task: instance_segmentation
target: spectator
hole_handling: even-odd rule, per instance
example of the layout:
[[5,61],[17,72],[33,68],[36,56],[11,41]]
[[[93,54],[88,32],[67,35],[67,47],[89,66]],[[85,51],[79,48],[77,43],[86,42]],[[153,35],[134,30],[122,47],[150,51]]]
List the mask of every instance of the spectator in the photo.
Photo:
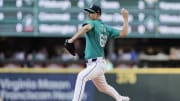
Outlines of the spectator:
[[16,60],[22,60],[20,61],[25,60],[25,52],[23,51],[17,51],[16,53],[15,51],[13,58]]
[[64,61],[73,60],[77,60],[79,58],[77,56],[73,56],[67,52],[68,51],[64,49],[64,51],[61,57],[62,60]]
[[0,52],[0,60],[6,59],[5,58],[4,52]]
[[48,54],[46,48],[43,48],[36,53],[35,54],[35,60],[39,60],[42,61],[47,60],[48,56]]

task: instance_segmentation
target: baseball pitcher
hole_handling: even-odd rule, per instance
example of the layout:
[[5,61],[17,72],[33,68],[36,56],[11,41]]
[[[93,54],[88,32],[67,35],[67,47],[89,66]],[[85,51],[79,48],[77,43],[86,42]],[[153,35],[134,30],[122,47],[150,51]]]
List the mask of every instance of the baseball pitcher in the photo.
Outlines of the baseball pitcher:
[[[73,42],[82,35],[85,34],[86,43],[85,52],[85,60],[87,61],[86,64],[87,67],[78,74],[76,82],[74,96],[72,101],[81,101],[83,96],[84,90],[86,83],[88,80],[92,80],[93,83],[99,91],[108,95],[112,97],[117,101],[129,101],[130,99],[129,97],[120,95],[115,89],[106,82],[106,79],[104,74],[106,71],[107,66],[106,61],[104,57],[104,48],[108,40],[113,38],[124,37],[128,34],[128,12],[127,10],[123,8],[121,11],[124,21],[122,30],[121,31],[113,28],[112,27],[105,24],[100,20],[101,13],[101,9],[99,6],[95,5],[92,6],[92,7],[84,9],[88,14],[88,16],[89,20],[84,23],[82,28],[71,38],[67,40],[66,40],[65,44],[68,45],[70,44],[72,48],[72,46]],[[71,52],[74,56],[74,52],[71,51],[70,54]],[[74,47],[69,50],[74,49]]]

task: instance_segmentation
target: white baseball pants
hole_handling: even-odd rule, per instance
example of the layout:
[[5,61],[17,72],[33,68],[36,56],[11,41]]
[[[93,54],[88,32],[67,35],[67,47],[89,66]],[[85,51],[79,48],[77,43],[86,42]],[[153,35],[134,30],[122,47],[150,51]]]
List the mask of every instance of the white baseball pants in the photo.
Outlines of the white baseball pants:
[[77,78],[75,88],[73,99],[72,101],[81,101],[82,99],[82,98],[84,91],[86,83],[88,80],[92,80],[93,83],[99,91],[104,93],[110,96],[111,96],[118,101],[120,98],[121,97],[116,90],[107,83],[106,80],[104,73],[105,73],[107,67],[106,62],[107,61],[103,58],[98,58],[96,61],[92,62],[88,62],[87,65],[86,69],[82,70],[78,75]]

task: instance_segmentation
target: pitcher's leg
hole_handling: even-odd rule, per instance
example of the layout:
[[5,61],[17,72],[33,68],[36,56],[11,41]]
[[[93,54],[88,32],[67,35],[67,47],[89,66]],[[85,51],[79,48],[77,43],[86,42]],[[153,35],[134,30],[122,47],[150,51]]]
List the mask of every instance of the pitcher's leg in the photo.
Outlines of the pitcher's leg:
[[84,71],[83,71],[79,73],[77,77],[75,87],[73,99],[72,101],[81,101],[84,91],[85,86],[87,79],[84,77],[85,73]]
[[90,65],[85,69],[78,74],[75,86],[75,89],[73,99],[72,101],[81,101],[84,91],[85,85],[87,81],[93,79],[99,75],[103,75],[101,74],[103,73],[101,69],[96,66],[98,66],[97,63],[92,63],[94,64]]
[[114,88],[107,83],[104,75],[100,75],[102,76],[99,76],[92,80],[95,85],[99,91],[104,93],[108,95],[113,97],[116,101],[128,101],[131,99],[129,97],[120,95]]
[[108,84],[106,80],[104,75],[100,75],[102,76],[96,77],[96,78],[92,80],[96,87],[99,91],[104,93],[108,95],[114,97],[112,98],[116,99],[116,101],[118,101],[121,97],[119,93],[111,86]]

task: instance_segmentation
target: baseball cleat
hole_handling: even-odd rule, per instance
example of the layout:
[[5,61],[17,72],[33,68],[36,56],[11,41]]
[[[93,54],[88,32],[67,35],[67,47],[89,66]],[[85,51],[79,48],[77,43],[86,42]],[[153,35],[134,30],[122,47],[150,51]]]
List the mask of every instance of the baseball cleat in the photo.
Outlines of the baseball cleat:
[[121,99],[118,101],[130,101],[130,98],[127,96],[121,96]]

